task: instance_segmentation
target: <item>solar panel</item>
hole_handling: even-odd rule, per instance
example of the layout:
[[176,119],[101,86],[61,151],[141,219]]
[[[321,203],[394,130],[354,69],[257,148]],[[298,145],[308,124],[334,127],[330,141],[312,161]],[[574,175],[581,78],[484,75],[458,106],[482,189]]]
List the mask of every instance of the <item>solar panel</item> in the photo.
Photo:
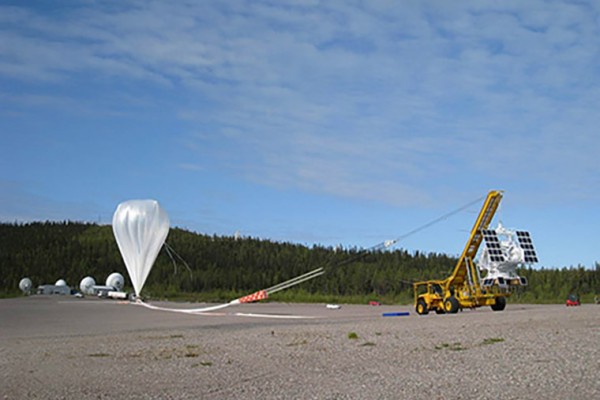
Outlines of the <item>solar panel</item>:
[[490,258],[491,262],[504,262],[505,258],[501,247],[500,242],[496,233],[494,230],[482,230],[482,232]]
[[517,238],[520,246],[524,251],[524,262],[530,264],[539,262],[532,242],[530,234],[526,231],[516,231]]

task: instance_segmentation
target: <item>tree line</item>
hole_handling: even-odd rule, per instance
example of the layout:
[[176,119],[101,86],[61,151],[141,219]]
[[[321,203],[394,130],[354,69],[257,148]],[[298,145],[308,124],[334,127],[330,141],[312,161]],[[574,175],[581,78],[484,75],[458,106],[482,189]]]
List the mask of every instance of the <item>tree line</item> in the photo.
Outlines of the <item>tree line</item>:
[[[166,241],[174,253],[162,249],[144,287],[143,295],[170,298],[185,297],[206,300],[229,300],[279,283],[320,267],[325,269],[324,275],[278,294],[273,298],[283,300],[363,301],[370,299],[398,303],[409,303],[412,298],[412,282],[429,279],[443,279],[451,273],[457,261],[457,257],[436,253],[409,252],[402,249],[390,251],[368,251],[357,248],[337,248],[276,242],[248,237],[241,238],[204,235],[172,227]],[[0,291],[5,295],[18,294],[18,282],[24,277],[29,277],[35,286],[65,279],[69,285],[77,288],[83,276],[91,276],[101,285],[111,272],[119,272],[129,279],[110,226],[76,222],[37,222],[25,224],[0,223]],[[596,263],[594,268],[574,267],[555,269],[526,268],[518,272],[529,280],[529,286],[519,290],[513,298],[517,301],[530,302],[562,302],[569,293],[576,293],[589,301],[600,292],[600,264]]]

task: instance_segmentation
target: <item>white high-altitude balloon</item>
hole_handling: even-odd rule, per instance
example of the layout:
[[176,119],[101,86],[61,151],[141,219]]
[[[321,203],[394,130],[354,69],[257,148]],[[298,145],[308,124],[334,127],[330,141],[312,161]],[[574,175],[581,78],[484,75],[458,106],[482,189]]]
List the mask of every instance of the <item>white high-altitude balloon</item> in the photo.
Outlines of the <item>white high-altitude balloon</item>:
[[113,232],[131,280],[136,296],[140,293],[156,258],[169,233],[169,217],[156,200],[131,200],[119,204],[114,214],[112,224]]

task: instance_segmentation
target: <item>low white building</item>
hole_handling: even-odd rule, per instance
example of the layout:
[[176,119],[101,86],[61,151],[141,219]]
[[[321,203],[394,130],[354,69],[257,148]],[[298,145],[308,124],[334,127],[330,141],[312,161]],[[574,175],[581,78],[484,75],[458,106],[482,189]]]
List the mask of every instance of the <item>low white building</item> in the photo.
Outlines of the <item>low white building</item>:
[[54,294],[63,295],[68,295],[71,293],[71,289],[67,286],[61,285],[40,285],[37,289],[37,294],[48,295],[56,295]]

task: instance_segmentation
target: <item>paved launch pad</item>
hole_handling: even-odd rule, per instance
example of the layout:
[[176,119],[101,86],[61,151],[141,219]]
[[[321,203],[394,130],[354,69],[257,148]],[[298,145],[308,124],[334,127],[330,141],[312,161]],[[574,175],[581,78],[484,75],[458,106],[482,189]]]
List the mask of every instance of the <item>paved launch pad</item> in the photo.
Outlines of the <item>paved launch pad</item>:
[[[151,310],[131,302],[93,298],[76,298],[69,296],[31,296],[17,299],[7,299],[0,301],[0,318],[2,325],[0,332],[0,339],[15,338],[112,334],[139,331],[170,329],[199,329],[203,328],[233,330],[258,325],[262,326],[327,322],[350,320],[380,319],[384,312],[412,312],[412,307],[404,306],[365,306],[343,305],[338,309],[329,309],[323,304],[302,304],[258,303],[233,305],[218,311],[187,315],[175,312]],[[214,304],[196,303],[148,302],[151,304],[174,309],[194,309],[212,306]]]
[[[191,315],[155,310],[119,301],[57,296],[33,296],[26,298],[0,300],[0,398],[105,399],[119,398],[138,399],[246,399],[251,398],[274,399],[302,398],[329,399],[414,399],[447,398],[477,399],[600,398],[600,345],[600,306],[589,304],[577,307],[508,304],[506,310],[497,313],[485,308],[446,315],[417,316],[410,306],[341,305],[341,309],[328,309],[325,304],[287,304],[265,303],[236,305],[205,315]],[[153,303],[164,307],[181,308],[203,308],[204,304]],[[409,316],[383,317],[384,313],[408,312]]]

